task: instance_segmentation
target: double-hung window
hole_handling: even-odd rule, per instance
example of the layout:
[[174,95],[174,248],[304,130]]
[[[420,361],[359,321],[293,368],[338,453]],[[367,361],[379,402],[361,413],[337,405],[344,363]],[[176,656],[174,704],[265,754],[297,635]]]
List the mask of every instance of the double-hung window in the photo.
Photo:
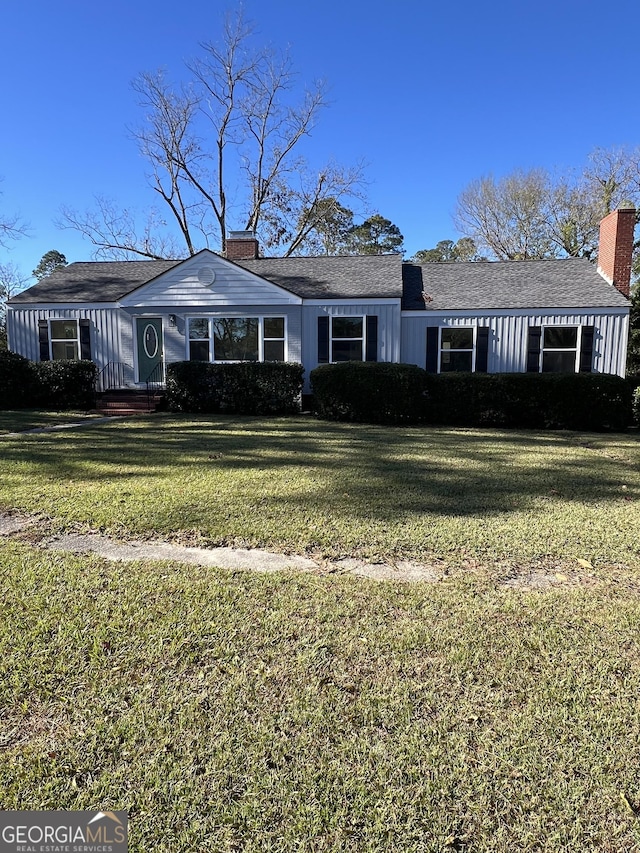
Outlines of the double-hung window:
[[541,372],[570,373],[576,371],[578,348],[578,327],[564,326],[547,326],[542,328],[542,345]]
[[355,316],[333,315],[323,312],[317,317],[318,345],[318,364],[352,361],[361,361],[376,362],[379,357],[378,334],[378,314],[370,314]]
[[61,320],[50,320],[50,338],[51,360],[78,360],[80,357],[80,348],[78,320]]
[[441,327],[440,332],[440,372],[472,372],[474,368],[474,327]]
[[190,360],[221,362],[256,361],[284,361],[286,356],[286,325],[284,317],[193,317],[188,320],[188,354]]
[[356,361],[365,361],[364,349],[365,337],[363,317],[331,316],[331,362]]
[[211,360],[210,351],[210,341],[211,337],[210,328],[210,321],[206,318],[190,318],[188,322],[188,356],[190,360],[207,362]]

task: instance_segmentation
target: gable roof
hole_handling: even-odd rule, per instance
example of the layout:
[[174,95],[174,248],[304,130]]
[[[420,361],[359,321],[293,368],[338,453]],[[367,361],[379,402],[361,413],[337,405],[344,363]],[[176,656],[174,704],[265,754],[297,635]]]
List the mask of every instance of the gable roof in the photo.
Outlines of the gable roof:
[[[304,299],[402,298],[402,309],[418,311],[629,307],[629,301],[598,273],[595,266],[585,259],[414,264],[401,261],[400,255],[375,255],[371,256],[342,256],[267,258],[224,262],[239,266]],[[185,261],[179,260],[77,262],[58,269],[35,285],[11,298],[9,304],[48,303],[81,303],[116,302],[133,291]],[[432,298],[425,303],[422,291]]]
[[44,302],[49,303],[80,302],[115,302],[127,293],[172,268],[182,262],[175,260],[145,260],[143,261],[116,261],[76,262],[57,269],[49,276],[9,300],[11,304]]
[[[230,262],[302,298],[401,298],[401,255],[380,255],[376,256],[346,256],[267,258]],[[116,302],[128,294],[183,262],[182,260],[163,260],[159,261],[113,261],[77,262],[58,269],[35,285],[13,297],[10,304],[84,302]]]
[[[422,264],[404,263],[403,268],[404,291],[402,309],[415,311],[528,309],[629,307],[629,301],[597,272],[596,267],[586,259],[570,258],[559,260],[434,263]],[[422,298],[422,290],[432,300],[427,302]]]

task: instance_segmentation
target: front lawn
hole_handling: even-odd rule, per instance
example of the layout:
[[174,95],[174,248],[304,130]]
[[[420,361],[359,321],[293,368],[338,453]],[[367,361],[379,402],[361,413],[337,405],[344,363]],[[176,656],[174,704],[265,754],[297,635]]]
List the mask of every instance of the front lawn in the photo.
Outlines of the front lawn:
[[11,433],[17,433],[29,430],[49,427],[61,424],[68,424],[81,422],[101,416],[84,412],[71,412],[67,411],[61,412],[37,410],[0,410],[0,434]]
[[193,851],[410,853],[598,850],[604,853],[638,851],[640,840],[640,678],[638,593],[613,585],[587,590],[555,589],[544,593],[505,589],[467,576],[432,584],[388,584],[338,576],[234,574],[173,564],[119,564],[44,552],[13,542],[1,551],[0,578],[4,613],[0,625],[0,801],[5,809],[128,809],[133,853],[189,853]]
[[[293,419],[179,417],[165,415],[24,436],[0,436],[0,509],[35,513],[40,522],[16,539],[0,540],[0,807],[7,809],[128,809],[132,853],[189,853],[196,850],[254,853],[508,853],[512,851],[629,853],[640,852],[640,614],[639,445],[637,436],[360,426]],[[117,537],[162,536],[189,543],[249,545],[323,555],[437,561],[442,580],[434,583],[381,583],[342,575],[228,572],[170,563],[117,563],[34,548],[44,533],[64,528],[104,530]],[[555,571],[559,584],[546,589],[508,583],[517,567]]]
[[640,569],[640,542],[637,507],[640,494],[640,444],[636,434],[613,435],[434,428],[391,428],[318,422],[308,418],[277,419],[158,416],[57,433],[0,438],[0,506],[44,514],[60,525],[79,524],[120,535],[163,536],[200,544],[233,544],[336,556],[357,555],[372,559],[412,558],[442,561],[449,566],[549,559]]

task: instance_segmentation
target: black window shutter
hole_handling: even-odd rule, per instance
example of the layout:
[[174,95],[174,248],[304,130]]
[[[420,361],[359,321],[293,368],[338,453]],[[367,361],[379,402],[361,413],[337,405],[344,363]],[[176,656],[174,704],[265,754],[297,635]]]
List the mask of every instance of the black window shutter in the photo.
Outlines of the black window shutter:
[[39,355],[40,361],[46,361],[50,360],[49,343],[49,329],[47,320],[39,320],[38,323],[39,345]]
[[540,372],[540,362],[541,340],[542,329],[538,326],[530,326],[528,333],[527,371],[536,373]]
[[437,373],[438,361],[438,355],[439,331],[438,327],[427,327],[426,332],[426,371],[429,373]]
[[477,328],[476,351],[476,359],[475,366],[476,372],[486,373],[488,368],[489,329],[487,326],[481,326]]
[[80,357],[83,360],[91,360],[90,329],[90,321],[87,319],[80,319],[79,322]]
[[378,319],[377,315],[366,315],[366,349],[365,360],[368,362],[376,362],[378,359]]
[[588,373],[592,372],[593,345],[594,339],[594,326],[583,326],[581,330],[581,346],[579,372],[583,372]]
[[323,315],[318,317],[318,364],[329,363],[329,316]]

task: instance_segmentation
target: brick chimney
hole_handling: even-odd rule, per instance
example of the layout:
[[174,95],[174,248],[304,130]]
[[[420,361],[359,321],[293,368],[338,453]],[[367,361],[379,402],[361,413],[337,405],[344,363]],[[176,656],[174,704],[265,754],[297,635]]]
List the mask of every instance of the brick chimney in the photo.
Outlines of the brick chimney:
[[598,270],[608,282],[612,284],[626,297],[630,298],[630,283],[636,212],[633,206],[622,206],[607,215],[600,224],[600,233],[598,263]]
[[259,245],[254,231],[230,231],[226,240],[226,249],[225,254],[227,259],[234,261],[256,259],[259,257]]

